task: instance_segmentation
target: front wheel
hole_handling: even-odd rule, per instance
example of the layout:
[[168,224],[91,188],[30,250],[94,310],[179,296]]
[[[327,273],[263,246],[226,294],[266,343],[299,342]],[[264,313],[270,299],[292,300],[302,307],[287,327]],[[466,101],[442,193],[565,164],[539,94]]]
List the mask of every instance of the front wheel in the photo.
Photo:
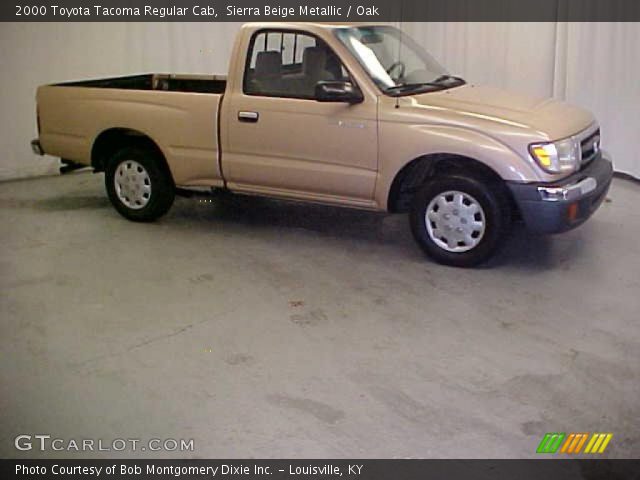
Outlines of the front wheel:
[[165,214],[170,209],[175,197],[175,188],[170,174],[164,166],[163,158],[153,150],[140,147],[127,147],[115,154],[109,161],[105,171],[105,186],[111,202],[117,211],[127,219],[140,222],[148,222],[153,221]]
[[509,204],[500,184],[487,184],[475,178],[463,176],[446,176],[435,178],[423,186],[413,199],[410,220],[412,232],[417,241],[426,253],[440,263],[460,267],[471,267],[479,264],[490,258],[499,246],[507,232],[510,222]]

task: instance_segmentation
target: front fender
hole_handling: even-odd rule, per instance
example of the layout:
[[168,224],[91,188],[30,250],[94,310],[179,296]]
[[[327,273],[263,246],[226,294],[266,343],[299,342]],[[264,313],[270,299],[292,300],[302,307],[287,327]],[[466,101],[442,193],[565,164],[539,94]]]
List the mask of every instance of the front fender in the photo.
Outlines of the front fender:
[[375,198],[378,205],[388,208],[389,191],[396,176],[406,165],[417,158],[430,155],[445,154],[468,158],[478,161],[490,168],[506,181],[540,181],[539,173],[531,160],[526,159],[513,149],[487,133],[482,133],[459,126],[424,124],[413,125],[401,122],[385,122],[379,126],[379,142],[380,164],[378,180],[376,185]]

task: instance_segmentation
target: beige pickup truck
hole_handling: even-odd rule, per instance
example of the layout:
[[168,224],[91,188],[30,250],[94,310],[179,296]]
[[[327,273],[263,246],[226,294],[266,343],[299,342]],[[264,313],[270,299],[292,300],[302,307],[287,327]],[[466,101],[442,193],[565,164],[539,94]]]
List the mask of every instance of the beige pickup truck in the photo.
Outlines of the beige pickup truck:
[[87,165],[105,173],[106,192],[117,211],[132,221],[152,221],[165,214],[172,205],[176,191],[205,188],[379,211],[408,212],[413,234],[424,251],[440,263],[470,267],[486,260],[498,247],[513,219],[520,219],[533,231],[549,233],[565,231],[582,223],[600,206],[612,178],[612,164],[600,147],[600,128],[590,112],[550,99],[533,98],[485,86],[472,85],[448,73],[421,46],[394,27],[382,25],[291,23],[246,24],[240,31],[232,51],[228,77],[152,74],[66,83],[39,87],[37,95],[39,137],[31,143],[35,152],[61,157],[64,163]]

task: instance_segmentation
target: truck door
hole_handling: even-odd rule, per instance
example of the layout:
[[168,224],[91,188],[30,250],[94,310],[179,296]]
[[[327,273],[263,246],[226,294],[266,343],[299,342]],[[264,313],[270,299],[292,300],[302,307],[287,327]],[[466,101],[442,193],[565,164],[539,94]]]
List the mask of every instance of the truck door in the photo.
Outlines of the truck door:
[[320,80],[353,80],[339,58],[323,40],[306,32],[269,29],[255,32],[249,42],[242,85],[225,100],[228,104],[224,107],[226,130],[223,134],[223,172],[230,189],[337,203],[349,203],[372,207],[377,165],[377,100],[375,96],[366,97],[362,103],[353,104],[338,102],[322,103],[315,100],[315,85]]

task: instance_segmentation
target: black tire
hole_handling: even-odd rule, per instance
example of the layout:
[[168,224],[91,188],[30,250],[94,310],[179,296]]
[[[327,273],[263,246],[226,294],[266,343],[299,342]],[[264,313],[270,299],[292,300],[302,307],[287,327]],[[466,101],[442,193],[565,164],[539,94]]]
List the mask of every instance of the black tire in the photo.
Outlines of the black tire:
[[[118,212],[127,219],[138,222],[151,222],[166,214],[172,205],[175,197],[175,186],[170,173],[166,167],[161,154],[153,149],[137,146],[132,146],[120,150],[108,161],[105,171],[105,185],[110,201]],[[141,203],[137,205],[130,201],[130,206],[118,195],[115,179],[119,166],[126,167],[126,162],[130,162],[128,166],[139,164],[147,174],[143,182],[150,188],[150,192],[145,192]]]
[[[417,242],[430,257],[443,264],[459,267],[473,267],[486,261],[495,253],[509,230],[511,222],[510,205],[503,185],[496,182],[488,182],[469,176],[448,175],[434,178],[423,186],[413,198],[410,219],[411,230]],[[470,220],[458,218],[458,209],[445,203],[446,207],[455,213],[449,215],[450,220],[430,221],[431,226],[427,225],[427,208],[438,196],[443,202],[453,201],[453,196],[440,196],[448,192],[461,192],[463,202],[474,200],[482,209],[480,213],[470,214],[473,221],[481,222],[485,225],[470,234],[474,237],[470,242],[479,242],[466,244],[464,240],[457,244],[455,234],[447,240],[446,235],[436,240],[447,246],[438,245],[429,232],[431,229],[434,237],[446,228],[450,231],[457,228],[458,222],[465,222],[458,227],[471,230],[476,227],[467,226]],[[439,218],[438,210],[439,206],[432,204],[433,213]],[[470,248],[465,251],[450,251],[445,248],[455,249]]]

